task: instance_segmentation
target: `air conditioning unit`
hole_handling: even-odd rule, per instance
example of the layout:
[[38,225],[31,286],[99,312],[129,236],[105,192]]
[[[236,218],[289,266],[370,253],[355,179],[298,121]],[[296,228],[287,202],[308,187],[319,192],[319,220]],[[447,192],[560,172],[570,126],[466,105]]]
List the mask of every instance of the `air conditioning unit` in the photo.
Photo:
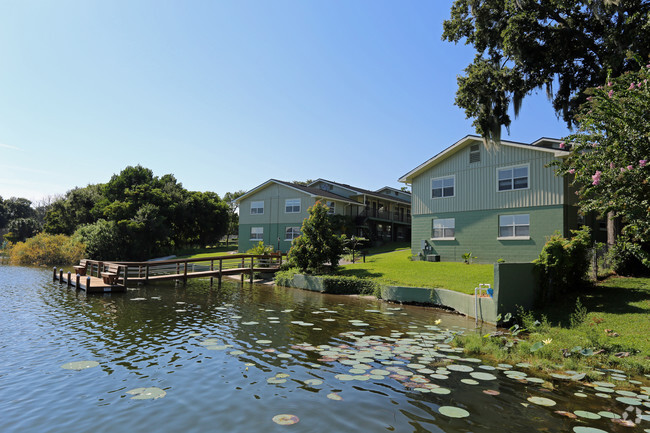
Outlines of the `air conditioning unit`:
[[440,255],[438,254],[434,254],[430,255],[427,255],[426,257],[426,261],[431,262],[440,262]]

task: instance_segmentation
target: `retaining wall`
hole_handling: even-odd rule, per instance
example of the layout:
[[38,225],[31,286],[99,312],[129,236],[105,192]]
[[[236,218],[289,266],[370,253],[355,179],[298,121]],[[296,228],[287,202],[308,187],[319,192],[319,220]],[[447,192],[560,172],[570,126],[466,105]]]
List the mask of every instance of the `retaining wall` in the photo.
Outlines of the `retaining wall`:
[[[494,265],[494,278],[493,297],[480,297],[476,299],[471,295],[439,288],[424,288],[393,286],[381,286],[381,298],[388,301],[425,304],[447,307],[470,317],[476,317],[484,322],[495,324],[497,315],[516,312],[518,306],[528,309],[532,308],[537,296],[539,286],[532,263],[499,263]],[[313,291],[324,292],[322,279],[318,277],[296,274],[290,286]]]

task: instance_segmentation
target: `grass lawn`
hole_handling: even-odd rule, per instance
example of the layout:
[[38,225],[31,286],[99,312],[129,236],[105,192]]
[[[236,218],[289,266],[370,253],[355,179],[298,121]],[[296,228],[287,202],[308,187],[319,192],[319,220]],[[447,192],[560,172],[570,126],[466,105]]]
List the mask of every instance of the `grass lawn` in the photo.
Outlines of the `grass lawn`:
[[[530,362],[544,369],[554,370],[559,365],[566,369],[574,369],[586,366],[617,368],[640,373],[650,373],[650,285],[650,278],[638,278],[611,277],[591,288],[564,297],[550,306],[528,314],[528,319],[520,324],[529,329],[528,338],[512,347],[508,352],[503,349],[503,338],[472,336],[461,342],[472,353],[488,355],[505,362]],[[533,344],[544,340],[551,341],[536,352],[531,353],[530,349]],[[573,350],[578,347],[598,352],[594,355],[585,356]],[[576,307],[577,297],[584,308],[581,313]],[[538,326],[531,325],[535,318],[543,323]]]
[[237,244],[232,244],[227,247],[225,245],[216,247],[195,249],[188,249],[179,251],[177,255],[178,258],[188,258],[186,259],[207,257],[223,255],[230,252],[238,250]]
[[429,288],[443,288],[469,294],[473,294],[479,283],[488,283],[493,285],[494,265],[473,264],[469,265],[455,262],[433,262],[413,261],[409,260],[411,253],[410,248],[391,252],[374,255],[366,257],[366,263],[357,263],[342,266],[339,271],[340,275],[355,276],[362,278],[371,278],[381,283],[392,285]]

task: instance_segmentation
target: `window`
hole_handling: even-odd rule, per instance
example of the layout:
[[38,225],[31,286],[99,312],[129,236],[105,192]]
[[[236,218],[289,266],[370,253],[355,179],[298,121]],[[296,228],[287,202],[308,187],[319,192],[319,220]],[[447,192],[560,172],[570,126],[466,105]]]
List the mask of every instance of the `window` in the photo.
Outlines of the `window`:
[[285,230],[285,240],[290,241],[300,236],[300,227],[287,227]]
[[263,214],[264,212],[264,201],[252,201],[251,204],[250,213],[253,214]]
[[445,219],[433,219],[433,232],[432,239],[440,239],[442,240],[447,239],[451,240],[455,238],[455,218],[449,218]]
[[329,210],[328,209],[328,214],[335,214],[335,207],[336,203],[332,201],[327,201],[326,204],[328,206]]
[[262,241],[263,239],[263,227],[251,227],[251,231],[250,238],[251,241]]
[[432,179],[432,198],[454,197],[454,193],[455,177],[453,176],[449,176],[451,177],[437,178]]
[[469,160],[469,164],[470,163],[480,162],[481,158],[480,149],[480,145],[478,144],[474,144],[470,146]]
[[301,209],[301,200],[299,199],[288,199],[286,200],[285,201],[285,213],[299,213]]
[[529,218],[529,214],[522,214],[518,215],[499,215],[499,238],[523,238],[528,239],[530,235]]
[[527,189],[529,185],[529,170],[527,165],[522,166],[510,167],[498,170],[498,191],[506,191],[520,189]]

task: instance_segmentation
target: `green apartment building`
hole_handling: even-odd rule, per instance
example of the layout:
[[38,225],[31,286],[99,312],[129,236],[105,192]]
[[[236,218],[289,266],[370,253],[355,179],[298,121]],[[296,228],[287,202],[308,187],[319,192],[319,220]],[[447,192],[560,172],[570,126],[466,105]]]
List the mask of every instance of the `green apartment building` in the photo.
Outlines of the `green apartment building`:
[[303,220],[308,217],[308,208],[319,201],[329,206],[331,215],[341,215],[346,232],[379,241],[410,240],[410,193],[387,187],[374,191],[367,190],[323,179],[319,179],[306,186],[274,179],[270,179],[237,199],[239,206],[239,252],[245,252],[261,241],[266,245],[272,245],[276,251],[288,252],[293,240],[299,236]]
[[413,256],[423,260],[462,261],[462,254],[471,252],[476,262],[493,263],[501,259],[510,262],[529,262],[537,258],[547,238],[556,232],[569,236],[570,230],[586,224],[592,227],[592,234],[602,238],[602,224],[592,218],[586,219],[578,214],[575,195],[566,178],[557,175],[549,164],[567,156],[568,152],[560,148],[560,140],[543,138],[529,144],[505,141],[491,148],[486,148],[480,136],[466,136],[400,178],[399,181],[412,186],[412,232],[411,245]]

